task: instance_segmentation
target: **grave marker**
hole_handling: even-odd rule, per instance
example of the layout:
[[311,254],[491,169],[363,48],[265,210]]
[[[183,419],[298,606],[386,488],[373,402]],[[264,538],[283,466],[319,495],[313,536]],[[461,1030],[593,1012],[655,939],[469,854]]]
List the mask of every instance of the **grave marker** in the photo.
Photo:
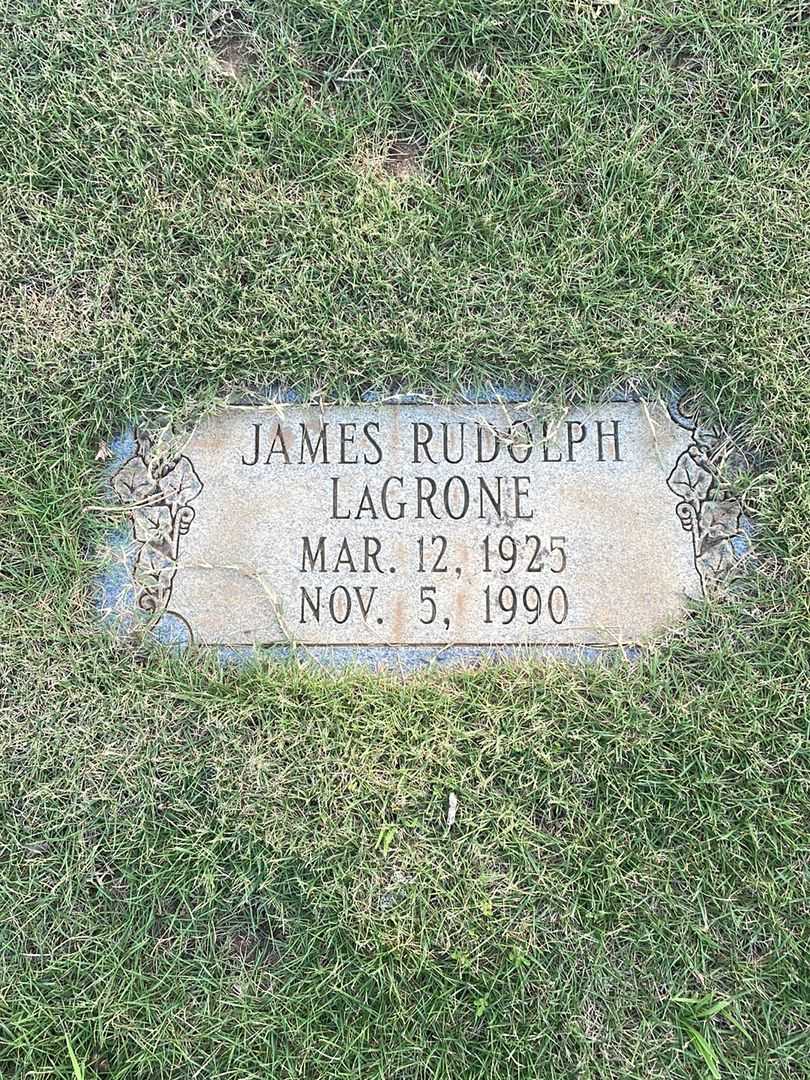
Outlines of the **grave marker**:
[[113,478],[113,489],[130,511],[134,558],[133,579],[137,605],[156,622],[169,616],[184,623],[192,641],[214,645],[293,643],[316,646],[605,645],[640,642],[681,618],[689,597],[705,596],[735,561],[733,542],[740,530],[740,506],[721,486],[717,471],[718,434],[658,403],[618,401],[561,415],[525,404],[450,405],[402,404],[229,406],[200,422],[181,451],[167,452],[144,436]]

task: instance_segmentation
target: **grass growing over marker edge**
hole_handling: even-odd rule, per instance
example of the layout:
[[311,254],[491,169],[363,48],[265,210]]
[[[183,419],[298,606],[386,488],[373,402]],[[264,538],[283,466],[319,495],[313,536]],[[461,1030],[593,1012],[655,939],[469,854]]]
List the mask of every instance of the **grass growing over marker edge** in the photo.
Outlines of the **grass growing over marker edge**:
[[[44,2],[7,4],[0,15],[1,502],[0,719],[0,1076],[18,1077],[675,1077],[791,1078],[808,1075],[808,609],[807,134],[809,25],[800,3],[479,3],[214,5]],[[753,465],[744,490],[758,528],[759,564],[740,595],[703,610],[633,666],[516,665],[398,679],[267,663],[223,670],[202,656],[133,655],[99,635],[89,599],[101,524],[82,509],[99,501],[103,471],[96,452],[134,418],[206,404],[227,389],[273,381],[340,398],[399,385],[448,398],[457,386],[532,381],[553,397],[605,394],[618,385],[699,387],[743,435]],[[446,826],[451,793],[459,800],[455,824]]]

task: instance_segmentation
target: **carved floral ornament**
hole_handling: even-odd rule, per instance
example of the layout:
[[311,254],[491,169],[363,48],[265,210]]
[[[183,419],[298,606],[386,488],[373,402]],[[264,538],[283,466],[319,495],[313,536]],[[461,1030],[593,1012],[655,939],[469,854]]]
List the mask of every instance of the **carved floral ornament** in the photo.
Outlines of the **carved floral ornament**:
[[177,568],[180,538],[187,533],[195,516],[195,509],[190,505],[204,488],[188,456],[181,455],[167,459],[157,452],[151,438],[143,433],[136,433],[136,453],[112,476],[112,486],[121,501],[129,509],[136,549],[133,571],[138,606],[157,622],[167,609]]
[[742,512],[740,501],[724,486],[720,473],[720,462],[727,448],[717,428],[701,422],[698,404],[684,396],[669,412],[673,420],[692,433],[691,443],[679,456],[667,480],[667,485],[680,499],[675,509],[683,528],[692,534],[694,561],[706,597],[712,597],[734,569],[739,559],[733,541],[742,536],[740,524]]

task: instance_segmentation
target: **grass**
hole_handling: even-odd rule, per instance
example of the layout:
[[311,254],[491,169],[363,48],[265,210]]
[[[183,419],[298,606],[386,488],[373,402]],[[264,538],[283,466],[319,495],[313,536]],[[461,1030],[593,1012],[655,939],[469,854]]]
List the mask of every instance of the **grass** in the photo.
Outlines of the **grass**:
[[[799,0],[685,0],[684,4],[491,1],[208,4],[11,0],[0,11],[1,515],[3,598],[0,608],[0,1077],[246,1078],[792,1078],[810,1076],[808,961],[808,405],[808,10]],[[200,407],[228,389],[276,381],[336,398],[399,385],[448,398],[458,386],[531,380],[551,397],[600,395],[619,385],[699,387],[741,434],[751,463],[745,493],[757,527],[758,563],[740,594],[705,609],[630,666],[514,665],[398,679],[274,664],[222,669],[203,657],[135,656],[98,633],[90,597],[101,524],[83,509],[102,497],[97,449],[134,418]],[[455,825],[445,825],[451,793],[459,800]]]

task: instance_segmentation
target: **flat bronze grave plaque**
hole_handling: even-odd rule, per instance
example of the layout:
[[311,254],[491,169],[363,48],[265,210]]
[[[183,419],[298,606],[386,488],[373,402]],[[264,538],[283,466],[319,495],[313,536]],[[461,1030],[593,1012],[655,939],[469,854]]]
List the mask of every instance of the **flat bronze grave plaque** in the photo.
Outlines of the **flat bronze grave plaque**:
[[132,579],[136,604],[156,622],[170,617],[184,624],[192,641],[210,645],[417,646],[615,645],[642,641],[680,618],[689,597],[700,598],[734,561],[734,541],[740,529],[740,505],[721,488],[716,469],[717,435],[658,403],[622,401],[560,414],[525,404],[426,405],[406,404],[229,406],[200,421],[185,444],[168,452],[141,435],[133,455],[114,473],[111,485],[130,514]]

